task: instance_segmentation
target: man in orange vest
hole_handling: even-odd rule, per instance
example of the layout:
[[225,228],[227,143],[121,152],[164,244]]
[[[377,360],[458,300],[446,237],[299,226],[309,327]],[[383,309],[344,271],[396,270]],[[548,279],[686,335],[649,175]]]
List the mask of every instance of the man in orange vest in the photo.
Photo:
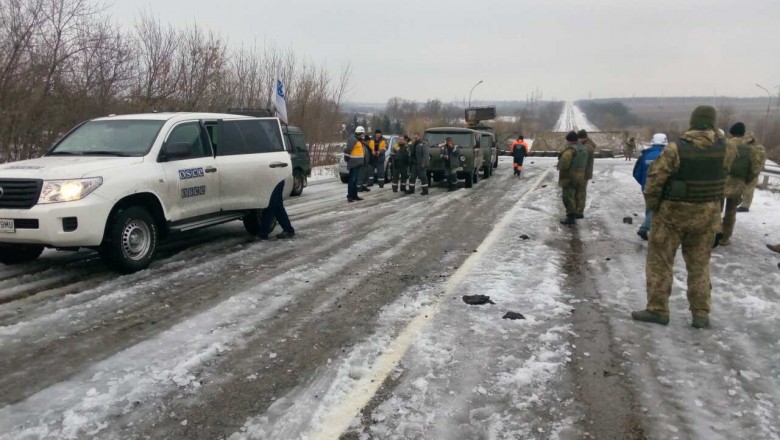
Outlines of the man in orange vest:
[[529,148],[522,135],[520,135],[517,140],[512,143],[510,147],[510,154],[512,154],[514,161],[514,176],[520,176],[522,172],[523,165],[524,159],[529,152]]

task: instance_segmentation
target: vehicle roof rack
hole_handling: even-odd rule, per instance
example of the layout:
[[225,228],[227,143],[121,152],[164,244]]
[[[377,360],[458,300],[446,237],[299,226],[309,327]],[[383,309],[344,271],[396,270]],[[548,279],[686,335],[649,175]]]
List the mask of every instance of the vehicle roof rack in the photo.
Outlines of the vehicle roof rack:
[[246,116],[255,117],[274,117],[275,115],[273,111],[269,109],[260,109],[238,108],[229,108],[226,113],[231,114]]

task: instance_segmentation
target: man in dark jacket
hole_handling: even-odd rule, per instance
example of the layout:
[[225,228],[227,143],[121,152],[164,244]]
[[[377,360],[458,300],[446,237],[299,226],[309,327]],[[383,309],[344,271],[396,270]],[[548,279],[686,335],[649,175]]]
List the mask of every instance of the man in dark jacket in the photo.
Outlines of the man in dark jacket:
[[399,180],[400,182],[400,190],[405,193],[406,191],[407,180],[409,179],[409,170],[410,162],[409,147],[407,144],[409,140],[408,136],[405,135],[400,137],[395,145],[391,149],[389,153],[389,159],[392,169],[392,188],[393,192],[398,192],[399,188]]
[[[633,169],[633,174],[636,181],[641,185],[642,191],[644,191],[649,170],[652,164],[662,152],[664,147],[668,144],[668,140],[666,134],[658,133],[653,136],[651,147],[642,152]],[[650,210],[646,210],[646,214],[644,222],[640,227],[637,233],[643,240],[648,241],[648,232],[650,228],[654,211]]]
[[422,195],[429,195],[429,184],[427,172],[430,162],[430,152],[427,142],[422,141],[419,134],[415,133],[413,137],[413,142],[410,148],[410,167],[409,188],[406,193],[411,194],[415,194],[415,185],[418,178],[420,179],[422,190]]
[[448,191],[455,191],[457,188],[457,170],[460,166],[460,162],[459,158],[460,154],[460,146],[456,145],[451,137],[447,137],[444,144],[440,145],[440,153],[444,163],[445,171],[445,175],[448,185]]

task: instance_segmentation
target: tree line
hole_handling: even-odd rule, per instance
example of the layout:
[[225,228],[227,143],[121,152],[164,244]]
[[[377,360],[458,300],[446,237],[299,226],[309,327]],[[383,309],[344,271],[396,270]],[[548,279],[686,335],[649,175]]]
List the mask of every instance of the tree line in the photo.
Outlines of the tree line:
[[220,112],[232,108],[270,108],[275,77],[281,78],[287,89],[287,106],[290,123],[301,127],[310,143],[326,143],[338,139],[340,123],[340,106],[349,90],[350,66],[345,66],[335,78],[321,65],[302,59],[290,50],[255,45],[231,47],[223,36],[194,24],[182,28],[165,24],[149,13],[138,14],[133,25],[126,29],[116,24],[106,9],[90,0],[1,0],[0,5],[0,162],[39,157],[57,139],[78,123],[95,117],[113,114],[159,111],[199,111]]

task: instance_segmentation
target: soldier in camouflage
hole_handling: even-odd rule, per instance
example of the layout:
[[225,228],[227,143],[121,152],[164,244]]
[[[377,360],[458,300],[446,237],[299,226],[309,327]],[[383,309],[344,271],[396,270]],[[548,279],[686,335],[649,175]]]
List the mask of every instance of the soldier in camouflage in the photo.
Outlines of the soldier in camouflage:
[[587,197],[587,189],[589,181],[593,179],[594,163],[597,146],[592,139],[590,139],[586,130],[580,129],[577,134],[579,142],[586,147],[588,154],[588,158],[585,173],[585,180],[583,188],[578,194],[576,213],[576,219],[584,219],[584,213]]
[[647,208],[656,212],[650,232],[646,267],[647,303],[645,310],[632,312],[632,319],[664,325],[669,323],[669,304],[674,275],[674,262],[677,251],[681,245],[688,275],[688,287],[687,294],[694,328],[709,328],[710,297],[711,289],[709,266],[714,236],[720,228],[720,206],[723,196],[726,178],[735,157],[724,139],[715,133],[716,109],[710,106],[700,106],[695,109],[690,120],[690,130],[684,133],[677,143],[669,143],[650,169],[644,194]]
[[[759,176],[757,175],[754,180],[753,180],[747,184],[743,195],[742,202],[736,212],[749,212],[754,195],[755,190],[758,185]],[[766,164],[767,154],[765,147],[759,144],[755,146],[758,157],[757,157],[761,167],[762,171]]]
[[562,199],[566,212],[566,218],[560,221],[565,225],[574,225],[578,216],[579,202],[585,198],[584,194],[586,186],[586,171],[589,159],[589,155],[587,147],[578,141],[577,134],[573,131],[567,134],[566,139],[567,144],[564,150],[561,154],[557,166],[559,173],[559,186],[561,187]]
[[738,122],[730,128],[729,148],[735,156],[734,162],[726,180],[725,195],[725,211],[722,226],[723,235],[720,244],[726,246],[732,244],[731,240],[735,225],[737,208],[740,204],[749,183],[757,179],[763,167],[760,155],[752,135],[746,132],[745,124]]

